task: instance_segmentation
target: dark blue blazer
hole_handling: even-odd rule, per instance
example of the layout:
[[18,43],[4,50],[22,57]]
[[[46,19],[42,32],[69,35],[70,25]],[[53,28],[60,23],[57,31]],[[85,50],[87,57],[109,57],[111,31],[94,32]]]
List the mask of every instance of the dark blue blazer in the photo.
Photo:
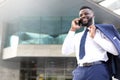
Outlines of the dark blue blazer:
[[111,39],[112,44],[113,43],[119,54],[118,56],[114,56],[114,55],[108,53],[109,60],[108,61],[109,68],[111,76],[115,76],[113,77],[120,79],[120,35],[116,28],[115,29],[114,25],[110,24],[97,24],[95,25],[97,29],[99,29],[110,41]]

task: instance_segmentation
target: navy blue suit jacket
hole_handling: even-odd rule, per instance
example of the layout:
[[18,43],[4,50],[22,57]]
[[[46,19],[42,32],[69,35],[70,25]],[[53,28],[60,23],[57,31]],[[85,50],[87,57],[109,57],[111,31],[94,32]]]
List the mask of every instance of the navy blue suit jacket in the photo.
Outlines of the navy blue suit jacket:
[[114,55],[108,53],[109,58],[108,63],[111,76],[115,76],[113,77],[120,79],[120,35],[116,28],[115,29],[114,25],[110,24],[97,24],[95,25],[97,29],[99,29],[110,41],[111,39],[112,44],[113,43],[119,54],[118,56],[114,56]]

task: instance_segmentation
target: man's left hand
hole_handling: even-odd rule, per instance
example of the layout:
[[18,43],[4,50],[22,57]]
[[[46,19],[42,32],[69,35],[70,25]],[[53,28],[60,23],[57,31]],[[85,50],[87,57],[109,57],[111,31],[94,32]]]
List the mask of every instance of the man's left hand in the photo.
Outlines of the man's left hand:
[[96,32],[96,28],[95,25],[93,25],[89,26],[88,30],[89,28],[89,33],[91,38],[94,38]]

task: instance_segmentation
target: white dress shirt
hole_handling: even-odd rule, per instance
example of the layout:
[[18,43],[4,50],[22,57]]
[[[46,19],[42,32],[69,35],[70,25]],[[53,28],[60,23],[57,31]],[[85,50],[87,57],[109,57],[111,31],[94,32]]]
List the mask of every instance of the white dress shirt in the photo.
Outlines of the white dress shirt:
[[89,35],[89,31],[86,38],[85,47],[85,57],[84,55],[83,59],[79,59],[79,53],[80,41],[83,34],[85,30],[79,33],[75,33],[74,31],[69,31],[68,34],[65,39],[62,47],[62,54],[68,55],[72,53],[76,53],[77,63],[80,64],[88,62],[103,61],[107,61],[108,59],[107,52],[109,52],[113,54],[114,55],[118,55],[118,53],[112,42],[102,33],[97,29],[96,32],[95,37],[92,39]]

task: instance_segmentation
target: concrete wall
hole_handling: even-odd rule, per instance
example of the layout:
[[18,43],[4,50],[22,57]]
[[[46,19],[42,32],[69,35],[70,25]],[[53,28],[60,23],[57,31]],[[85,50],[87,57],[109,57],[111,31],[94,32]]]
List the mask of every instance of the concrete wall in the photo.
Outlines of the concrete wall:
[[[20,74],[19,70],[20,68],[20,64],[17,62],[4,61],[2,58],[2,50],[4,42],[4,36],[5,26],[2,26],[4,25],[0,23],[0,80],[21,80],[19,79],[20,75],[19,72]],[[3,30],[3,28],[4,28],[4,29]]]
[[19,63],[14,62],[4,61],[1,59],[0,60],[0,80],[20,80],[19,77],[20,79],[19,69],[19,65],[20,67]]
[[[15,58],[32,57],[75,57],[75,54],[74,53],[70,55],[65,55],[67,56],[63,55],[62,56],[61,49],[62,45],[19,45],[15,48],[10,47],[4,48],[3,55],[3,59],[5,60],[9,59],[13,60]],[[10,52],[12,53],[9,53]]]

